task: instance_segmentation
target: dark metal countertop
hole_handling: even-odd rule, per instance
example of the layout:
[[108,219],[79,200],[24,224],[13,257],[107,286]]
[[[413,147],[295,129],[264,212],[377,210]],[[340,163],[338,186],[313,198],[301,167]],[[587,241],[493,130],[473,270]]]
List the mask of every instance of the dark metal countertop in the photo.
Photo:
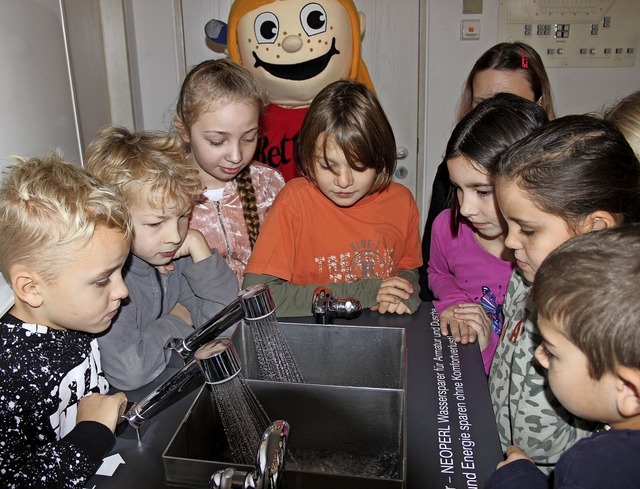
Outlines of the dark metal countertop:
[[[344,324],[404,328],[406,337],[407,367],[407,489],[453,489],[482,487],[486,478],[502,458],[499,442],[481,357],[477,344],[458,345],[439,335],[436,317],[430,303],[423,303],[418,312],[410,316],[384,315],[366,310],[360,317],[353,320],[337,320],[335,324]],[[115,488],[158,489],[168,487],[165,482],[162,454],[198,393],[196,389],[147,422],[141,445],[133,438],[119,437],[112,454],[118,453],[124,461],[111,477],[95,475],[87,484],[86,488],[107,489]],[[127,394],[130,401],[138,401],[177,370],[168,368],[154,383]],[[313,322],[313,317],[305,318],[282,318],[283,322]]]

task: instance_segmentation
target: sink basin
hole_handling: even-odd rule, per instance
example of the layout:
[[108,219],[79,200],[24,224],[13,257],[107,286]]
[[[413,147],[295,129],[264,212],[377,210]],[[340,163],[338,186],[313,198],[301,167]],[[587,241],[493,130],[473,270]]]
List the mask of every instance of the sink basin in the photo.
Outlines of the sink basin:
[[[404,329],[396,328],[280,323],[280,327],[305,380],[303,384],[275,382],[260,380],[256,354],[248,323],[241,322],[232,338],[242,366],[241,374],[272,420],[285,419],[291,428],[286,458],[284,484],[285,489],[310,489],[403,488],[406,480],[406,439],[405,356]],[[225,460],[225,437],[216,401],[206,385],[199,393],[163,454],[167,484],[182,487],[207,487],[210,476],[217,470],[230,467],[249,472],[252,467]]]
[[[304,324],[287,323],[281,322],[280,327],[306,383],[315,384],[381,388],[403,389],[405,381],[405,360],[404,329],[397,328]],[[233,342],[242,366],[242,375],[247,379],[260,379],[257,357],[249,323],[243,321],[233,334]]]

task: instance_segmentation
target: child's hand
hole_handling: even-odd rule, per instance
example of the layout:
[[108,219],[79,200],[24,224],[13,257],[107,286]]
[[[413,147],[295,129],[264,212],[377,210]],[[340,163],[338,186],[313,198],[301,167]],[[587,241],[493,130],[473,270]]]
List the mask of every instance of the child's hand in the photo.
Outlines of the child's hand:
[[408,308],[402,301],[410,298],[413,291],[413,287],[409,281],[399,276],[395,276],[382,281],[376,298],[377,304],[370,309],[384,314],[387,312],[401,314],[410,313]]
[[106,426],[114,433],[116,426],[121,419],[127,404],[127,398],[124,393],[120,392],[113,395],[105,395],[97,393],[93,393],[80,399],[76,418],[76,423],[83,421],[96,421]]
[[517,460],[527,460],[534,463],[532,459],[528,456],[526,452],[518,447],[513,445],[512,445],[507,448],[506,453],[507,457],[505,461],[501,462],[497,465],[497,468],[501,468],[501,467]]
[[457,306],[456,304],[444,310],[440,316],[440,328],[442,335],[446,336],[450,334],[453,338],[455,342],[464,344],[476,342],[477,337],[477,332],[472,328],[461,320],[455,317],[454,311]]
[[371,310],[380,312],[381,314],[385,314],[386,312],[400,314],[410,314],[411,312],[408,307],[403,302],[397,303],[392,303],[383,301],[372,307],[371,306]]
[[212,254],[211,249],[206,240],[200,231],[195,229],[190,228],[184,241],[174,256],[175,259],[185,256],[191,256],[194,263],[204,260]]
[[[481,350],[485,349],[489,343],[491,336],[492,326],[492,322],[481,305],[476,303],[463,303],[453,307],[453,317],[462,327],[470,332],[473,331],[477,336],[478,342]],[[475,337],[473,340],[468,340],[471,342],[475,341]]]

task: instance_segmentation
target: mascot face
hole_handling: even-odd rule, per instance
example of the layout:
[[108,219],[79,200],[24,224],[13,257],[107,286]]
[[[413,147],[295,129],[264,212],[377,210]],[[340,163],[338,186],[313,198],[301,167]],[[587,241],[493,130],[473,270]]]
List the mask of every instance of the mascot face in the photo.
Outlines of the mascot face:
[[256,78],[263,82],[270,103],[287,107],[306,107],[321,89],[331,83],[340,79],[350,78],[354,59],[354,34],[360,36],[360,32],[354,33],[352,29],[359,29],[358,21],[354,27],[352,16],[338,0],[320,0],[316,3],[305,0],[275,0],[248,12],[238,19],[237,30],[237,46],[241,64],[250,70]]

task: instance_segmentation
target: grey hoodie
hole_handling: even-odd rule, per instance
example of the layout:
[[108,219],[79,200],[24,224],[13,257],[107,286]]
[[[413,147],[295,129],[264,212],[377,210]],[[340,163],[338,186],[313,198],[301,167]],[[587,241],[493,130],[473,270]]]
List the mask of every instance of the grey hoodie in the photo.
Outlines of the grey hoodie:
[[195,328],[204,323],[237,297],[238,285],[236,277],[219,253],[214,250],[212,256],[195,264],[189,256],[172,261],[176,268],[167,275],[162,275],[152,266],[131,253],[123,269],[124,280],[129,290],[129,296],[124,300],[120,311],[105,334],[98,338],[103,368],[110,385],[122,390],[134,390],[150,382],[164,371],[172,354],[163,348],[170,338],[183,338],[194,331],[194,327],[170,313],[178,302],[190,311]]

